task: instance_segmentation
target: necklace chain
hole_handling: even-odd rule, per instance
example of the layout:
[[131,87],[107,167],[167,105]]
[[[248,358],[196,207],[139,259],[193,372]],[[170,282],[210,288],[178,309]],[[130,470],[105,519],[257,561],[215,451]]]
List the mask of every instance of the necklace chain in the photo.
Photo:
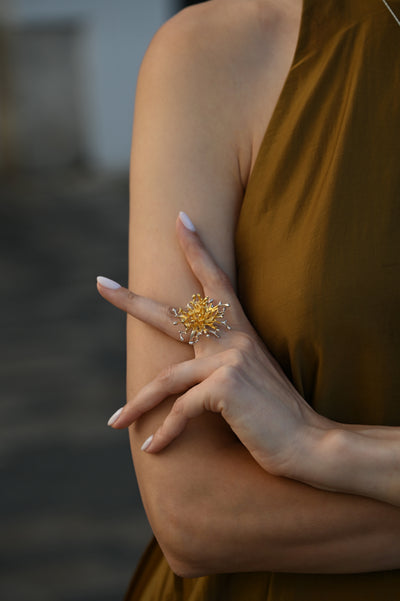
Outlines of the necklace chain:
[[386,0],[382,0],[386,7],[389,11],[399,26],[400,26],[400,20],[399,18],[394,12]]

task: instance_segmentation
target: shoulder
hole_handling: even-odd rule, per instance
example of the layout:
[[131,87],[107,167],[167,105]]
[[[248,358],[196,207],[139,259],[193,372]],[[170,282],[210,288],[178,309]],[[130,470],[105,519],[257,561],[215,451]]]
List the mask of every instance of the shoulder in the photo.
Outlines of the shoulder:
[[[233,81],[238,74],[245,75],[262,62],[262,53],[273,46],[276,35],[276,27],[282,12],[278,7],[278,0],[210,0],[203,3],[191,6],[183,10],[166,22],[158,31],[151,42],[142,65],[142,69],[169,67],[175,70],[177,75],[181,74],[179,68],[192,79],[203,78],[211,78],[217,74],[220,79],[211,81],[216,85],[221,81],[226,84]],[[188,78],[182,78],[186,83]]]
[[[150,45],[149,50],[161,47],[170,51],[185,49],[190,52],[191,57],[196,56],[200,58],[199,52],[205,52],[207,56],[226,50],[231,51],[238,49],[238,45],[248,37],[247,41],[254,43],[258,28],[268,27],[268,21],[273,19],[276,13],[274,0],[210,0],[205,2],[187,7],[166,22],[156,33]],[[241,47],[238,54],[247,49]]]
[[251,145],[251,116],[253,112],[254,92],[262,94],[261,86],[269,66],[267,57],[271,55],[275,44],[277,27],[281,13],[275,0],[211,0],[203,3],[186,8],[164,24],[153,38],[143,60],[138,83],[138,101],[165,113],[169,119],[176,117],[179,122],[191,128],[201,124],[201,135],[206,134],[208,128],[211,136],[218,134],[223,142],[236,149],[236,155],[244,154],[243,165],[247,163]]

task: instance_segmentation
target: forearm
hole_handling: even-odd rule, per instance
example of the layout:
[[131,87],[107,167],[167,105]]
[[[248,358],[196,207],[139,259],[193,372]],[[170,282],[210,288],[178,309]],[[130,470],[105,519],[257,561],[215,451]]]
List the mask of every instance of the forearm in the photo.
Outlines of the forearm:
[[[145,507],[154,531],[172,568],[179,574],[190,576],[219,572],[271,570],[310,573],[375,571],[400,567],[400,510],[389,505],[361,497],[325,492],[292,480],[271,476],[257,464],[235,437],[219,416],[209,414],[191,421],[185,432],[164,451],[155,455],[144,453],[139,449],[148,436],[156,431],[170,410],[172,399],[162,403],[137,421],[131,431],[133,457]],[[133,399],[136,393],[166,366],[190,358],[192,350],[130,317],[128,323],[128,399]],[[180,277],[178,272],[176,284],[173,272],[164,283],[166,300],[175,295],[186,297],[196,284]],[[158,285],[164,274],[160,273],[149,281],[131,286],[135,290],[146,293],[149,286]],[[172,298],[172,304],[182,304],[179,298]]]
[[[171,408],[171,398],[147,413],[132,427],[132,452],[145,507],[156,535],[172,567],[176,572],[189,576],[218,572],[272,570],[276,571],[333,573],[375,571],[400,567],[400,509],[370,499],[322,491],[292,480],[272,476],[257,464],[219,417],[209,413],[190,422],[185,432],[164,451],[155,455],[143,453],[140,448],[145,439],[157,430]],[[166,365],[190,358],[191,349],[130,318],[128,333],[128,399],[132,397]],[[183,281],[177,289],[187,286]]]
[[333,429],[321,431],[314,430],[313,434],[305,442],[304,462],[297,462],[298,468],[290,475],[315,486],[341,492],[362,495],[400,506],[400,428],[351,426],[338,424]]
[[288,479],[272,477],[260,468],[241,445],[220,434],[214,415],[209,417],[208,423],[192,423],[189,430],[167,450],[155,457],[141,452],[138,447],[144,435],[140,423],[136,433],[139,437],[137,443],[133,432],[133,451],[136,469],[147,511],[155,532],[174,571],[189,576],[218,572],[271,570],[276,571],[323,573],[361,572],[400,568],[400,510],[388,505],[364,498],[321,491]]
[[[213,414],[192,420],[183,435],[161,453],[153,455],[142,452],[140,448],[145,439],[161,424],[173,402],[167,400],[141,418],[131,430],[132,453],[144,504],[151,524],[168,560],[176,572],[189,576],[218,572],[269,570],[303,572],[360,572],[400,568],[400,510],[389,505],[361,497],[325,492],[292,480],[272,476],[260,468],[219,417]],[[128,395],[129,399],[165,365],[165,356],[177,361],[190,352],[186,346],[173,342],[149,327],[129,317],[128,338]]]

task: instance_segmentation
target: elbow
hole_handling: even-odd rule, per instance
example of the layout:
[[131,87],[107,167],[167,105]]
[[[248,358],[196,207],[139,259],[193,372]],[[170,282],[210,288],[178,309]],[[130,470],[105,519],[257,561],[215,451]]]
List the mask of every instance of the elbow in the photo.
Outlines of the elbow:
[[200,542],[198,534],[195,528],[187,528],[180,530],[179,526],[173,534],[167,535],[161,532],[156,534],[158,540],[166,560],[175,575],[185,578],[193,578],[205,576],[214,572],[214,571],[205,557],[204,548]]
[[185,578],[192,578],[205,576],[216,572],[214,561],[210,553],[212,546],[212,539],[208,525],[199,513],[195,510],[189,512],[179,507],[175,509],[165,509],[161,512],[151,521],[154,533],[167,562],[174,573],[178,576]]
[[174,553],[171,554],[163,550],[166,560],[174,574],[182,578],[195,578],[205,576],[209,574],[204,569],[200,569],[196,563],[192,562],[187,558],[180,555],[178,556]]

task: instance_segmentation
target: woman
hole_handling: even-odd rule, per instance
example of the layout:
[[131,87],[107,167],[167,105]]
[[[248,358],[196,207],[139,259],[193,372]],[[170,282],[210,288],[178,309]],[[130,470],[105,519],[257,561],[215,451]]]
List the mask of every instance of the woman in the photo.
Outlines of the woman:
[[[398,290],[399,140],[400,111],[398,106],[400,26],[381,0],[216,0],[185,10],[160,30],[147,52],[139,79],[133,136],[131,182],[130,288],[138,297],[101,279],[99,290],[105,298],[139,318],[128,318],[128,405],[111,420],[116,429],[130,424],[133,459],[145,508],[163,555],[154,543],[143,560],[126,599],[365,600],[398,599],[400,588],[400,530],[398,452],[400,413]],[[192,346],[177,341],[181,320],[141,297],[151,298],[168,307],[184,307],[193,294],[210,292],[217,301],[231,304],[224,314],[232,330],[221,329],[221,339],[202,338]],[[189,214],[205,245],[237,291],[251,327],[225,277],[214,265],[186,217],[177,221],[178,246],[173,224],[180,209]],[[162,432],[158,432],[177,396],[183,398]],[[398,0],[390,5],[400,13]]]

